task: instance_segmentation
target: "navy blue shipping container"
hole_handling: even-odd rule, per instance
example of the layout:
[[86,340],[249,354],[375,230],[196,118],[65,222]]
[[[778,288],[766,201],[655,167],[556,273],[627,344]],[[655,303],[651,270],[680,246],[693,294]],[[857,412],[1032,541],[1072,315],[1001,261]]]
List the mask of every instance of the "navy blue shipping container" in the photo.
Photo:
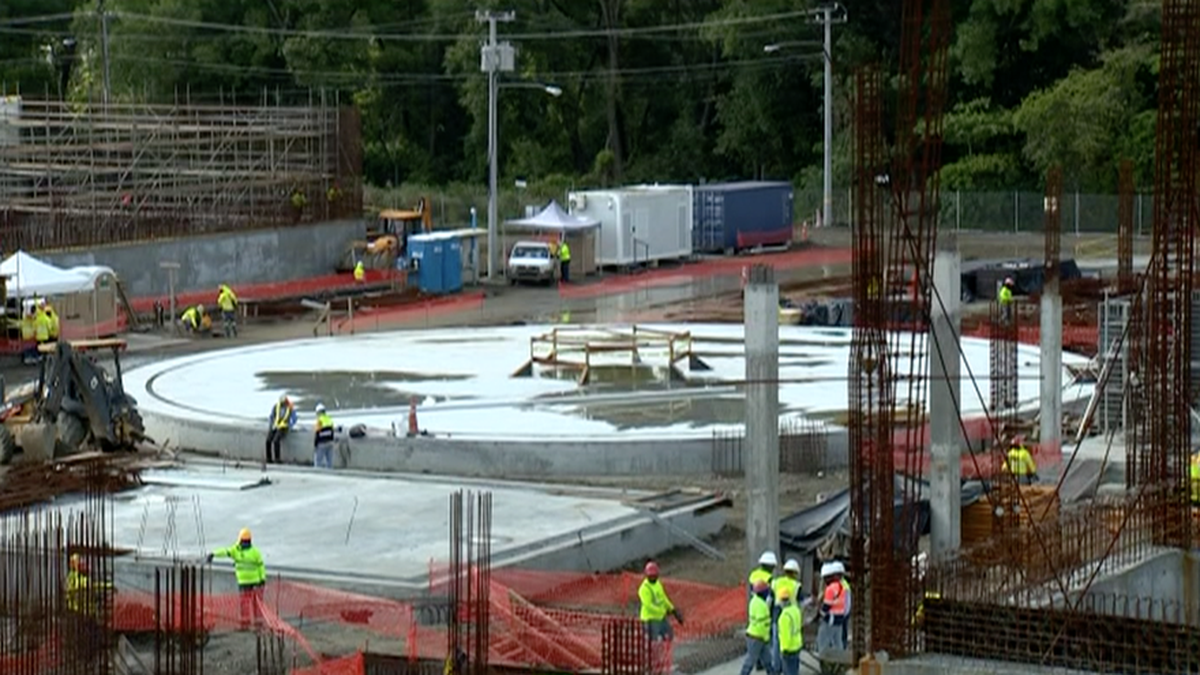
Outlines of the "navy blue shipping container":
[[433,294],[444,294],[458,292],[462,287],[462,278],[461,243],[456,236],[436,233],[411,236],[408,241],[411,273],[415,275],[419,289],[423,292]]
[[696,185],[693,192],[693,248],[695,252],[716,252],[736,250],[764,245],[778,245],[791,242],[792,236],[794,194],[792,185],[787,182],[746,181],[742,182]]

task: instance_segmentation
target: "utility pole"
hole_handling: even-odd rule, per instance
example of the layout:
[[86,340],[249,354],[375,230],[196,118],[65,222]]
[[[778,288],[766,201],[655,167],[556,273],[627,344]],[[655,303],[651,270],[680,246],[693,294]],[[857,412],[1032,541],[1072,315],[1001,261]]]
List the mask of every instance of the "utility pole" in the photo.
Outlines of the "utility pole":
[[824,132],[822,226],[829,227],[832,223],[832,202],[833,198],[832,177],[832,109],[833,105],[832,86],[832,25],[847,22],[847,12],[843,6],[835,2],[814,10],[812,21],[822,23],[824,27]]
[[108,27],[108,16],[105,6],[105,0],[97,0],[97,9],[101,25],[102,56],[103,62],[103,103],[107,108],[110,98],[110,69]]
[[511,43],[497,43],[497,23],[502,22],[511,22],[515,20],[515,11],[496,12],[480,10],[476,12],[476,21],[488,23],[488,43],[481,48],[481,70],[488,74],[488,150],[489,172],[488,213],[488,245],[487,276],[490,281],[496,279],[498,243],[498,77],[499,72],[512,72],[515,66],[515,51]]

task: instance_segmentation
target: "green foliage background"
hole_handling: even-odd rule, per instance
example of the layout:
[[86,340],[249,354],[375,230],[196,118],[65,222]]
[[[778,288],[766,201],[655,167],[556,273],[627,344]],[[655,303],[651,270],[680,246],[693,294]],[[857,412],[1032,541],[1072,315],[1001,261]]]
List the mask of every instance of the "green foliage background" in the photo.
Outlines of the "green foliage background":
[[[685,182],[756,177],[793,179],[801,190],[820,189],[822,78],[820,28],[800,16],[778,17],[814,6],[803,0],[348,0],[108,0],[112,96],[125,100],[173,101],[306,102],[317,96],[358,105],[363,113],[366,177],[374,186],[482,184],[486,176],[486,85],[479,68],[479,46],[486,30],[474,17],[478,8],[514,9],[518,20],[500,27],[519,49],[515,78],[554,84],[564,91],[555,99],[534,88],[505,89],[500,99],[501,174],[505,186],[524,178],[533,193],[555,194],[565,187],[637,182]],[[1139,188],[1149,185],[1152,175],[1159,3],[1148,0],[956,0],[943,188],[968,191],[1037,190],[1050,163],[1064,164],[1068,190],[1114,192],[1120,158],[1135,160]],[[9,93],[94,100],[103,81],[99,17],[95,0],[8,0],[0,3],[0,85]],[[858,62],[875,61],[894,69],[901,34],[898,0],[845,0],[850,22],[835,28],[835,184],[849,185],[851,71]],[[775,42],[793,44],[772,54],[762,48]],[[13,21],[60,14],[55,20]]]

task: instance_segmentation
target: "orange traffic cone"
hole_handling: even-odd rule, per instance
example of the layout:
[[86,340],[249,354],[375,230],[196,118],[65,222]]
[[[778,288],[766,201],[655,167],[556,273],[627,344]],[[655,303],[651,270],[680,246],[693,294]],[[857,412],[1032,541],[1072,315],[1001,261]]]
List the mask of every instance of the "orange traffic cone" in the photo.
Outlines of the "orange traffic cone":
[[419,435],[418,421],[416,409],[417,405],[417,399],[415,396],[410,398],[410,406],[408,418],[408,436],[414,436]]

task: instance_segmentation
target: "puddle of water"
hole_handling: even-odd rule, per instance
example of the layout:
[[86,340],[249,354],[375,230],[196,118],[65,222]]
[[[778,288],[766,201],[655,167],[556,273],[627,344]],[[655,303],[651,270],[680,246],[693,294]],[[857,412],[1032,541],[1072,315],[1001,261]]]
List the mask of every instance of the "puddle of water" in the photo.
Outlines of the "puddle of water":
[[405,406],[413,395],[429,402],[472,400],[474,396],[429,396],[419,392],[402,390],[388,385],[459,381],[470,379],[469,375],[432,374],[400,371],[264,371],[256,374],[266,389],[286,392],[300,411],[312,410],[319,401],[333,408],[368,408]]
[[[570,413],[585,419],[605,422],[620,430],[651,429],[682,425],[695,429],[716,425],[737,425],[745,422],[745,402],[740,396],[725,396],[665,401],[645,401],[629,404],[601,403],[585,405],[572,409]],[[786,407],[781,405],[779,414],[786,414]]]

